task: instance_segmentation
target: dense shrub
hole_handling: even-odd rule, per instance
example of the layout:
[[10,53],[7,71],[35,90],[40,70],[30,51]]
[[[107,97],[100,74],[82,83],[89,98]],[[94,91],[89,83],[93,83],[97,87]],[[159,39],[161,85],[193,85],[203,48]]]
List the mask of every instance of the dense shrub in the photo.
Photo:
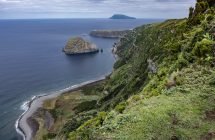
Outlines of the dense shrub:
[[124,109],[125,111],[126,106],[126,102],[122,102],[116,106],[115,109],[118,113],[123,113]]
[[55,139],[53,138],[55,138],[57,134],[53,133],[48,133],[48,134],[43,136],[43,140]]
[[132,98],[133,101],[137,101],[141,100],[141,96],[139,95],[136,95],[132,96]]
[[80,103],[77,107],[74,108],[75,112],[77,113],[81,112],[95,108],[96,104],[97,104],[97,100],[91,100],[93,101],[88,101]]
[[[213,3],[214,5],[214,2],[211,3],[211,1],[203,0],[197,0],[197,2],[195,6],[195,9],[191,7],[189,11],[189,16],[188,21],[187,23],[192,26],[192,25],[196,25],[200,24],[204,17],[203,15],[207,10],[207,12],[212,9],[209,9],[209,8],[212,4]],[[210,12],[208,13],[212,13],[214,12]]]
[[84,130],[84,128],[90,127],[94,127],[102,125],[103,121],[104,121],[107,114],[106,112],[99,112],[97,116],[94,118],[87,121],[77,129],[80,131]]
[[178,61],[176,63],[178,69],[180,69],[184,67],[188,66],[189,62],[183,57],[179,57]]
[[210,7],[215,5],[215,4],[214,0],[206,0],[208,3]]
[[61,109],[55,108],[56,109],[52,109],[48,111],[52,114],[53,118],[55,118],[55,119],[62,115],[63,115],[63,111]]
[[120,67],[125,64],[125,61],[121,59],[120,59],[117,61],[116,62],[114,65],[114,69],[116,69]]
[[81,124],[83,122],[76,120],[78,119],[73,118],[67,122],[62,129],[60,133],[62,134],[66,134],[73,131],[78,128]]
[[211,14],[207,16],[206,20],[207,20],[209,23],[212,19],[213,21],[214,15]]
[[194,60],[195,59],[192,53],[184,52],[184,59],[188,60],[187,61],[192,63]]
[[207,55],[212,53],[212,49],[213,41],[205,38],[199,42],[198,41],[193,49],[192,53],[197,56],[200,57],[206,57]]

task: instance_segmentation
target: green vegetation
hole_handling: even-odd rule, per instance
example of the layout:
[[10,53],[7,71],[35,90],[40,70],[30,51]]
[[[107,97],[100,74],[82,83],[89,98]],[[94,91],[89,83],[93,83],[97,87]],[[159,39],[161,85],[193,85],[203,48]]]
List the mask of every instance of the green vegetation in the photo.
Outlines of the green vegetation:
[[[170,139],[194,140],[201,139],[205,139],[215,132],[215,103],[214,105],[215,98],[215,85],[211,86],[209,83],[214,80],[215,73],[215,69],[210,67],[203,67],[195,64],[180,71],[180,76],[183,75],[181,86],[177,86],[167,90],[160,91],[160,95],[140,100],[136,102],[132,100],[128,102],[127,108],[123,111],[123,114],[119,114],[115,111],[111,111],[107,116],[101,127],[94,128],[92,127],[89,129],[92,131],[91,135],[93,140],[99,137],[105,139],[137,139],[141,140],[142,139],[146,140],[157,139],[163,140]],[[138,94],[145,96],[144,90]]]
[[[121,39],[120,44],[117,49],[119,59],[115,64],[113,73],[107,77],[106,81],[97,85],[85,88],[80,91],[76,91],[77,94],[69,93],[47,102],[44,105],[44,109],[49,110],[55,119],[53,130],[49,130],[43,138],[54,139],[62,139],[66,138],[72,140],[81,139],[85,140],[94,139],[119,139],[150,140],[154,139],[163,140],[169,139],[174,140],[195,140],[199,139],[206,140],[210,140],[215,139],[215,54],[215,20],[214,15],[215,13],[214,0],[199,0],[194,8],[190,8],[189,19],[172,20],[168,20],[162,23],[145,25],[136,29]],[[48,130],[37,131],[42,135]]]
[[120,103],[115,107],[115,109],[116,111],[120,113],[124,113],[122,112],[124,111],[126,107],[126,103],[124,102]]
[[[36,135],[34,139],[38,140],[42,140],[53,139],[57,137],[59,138],[57,139],[63,139],[72,131],[76,129],[81,126],[84,122],[90,119],[95,116],[96,116],[97,112],[96,110],[97,106],[97,102],[96,102],[102,95],[97,93],[102,89],[104,83],[102,80],[99,84],[86,86],[79,90],[66,93],[54,99],[48,100],[44,102],[43,107],[43,108],[38,111],[34,116],[34,117],[40,125],[40,128]],[[48,121],[45,112],[48,111],[54,119],[54,124],[49,128],[48,129],[46,125],[49,120]]]

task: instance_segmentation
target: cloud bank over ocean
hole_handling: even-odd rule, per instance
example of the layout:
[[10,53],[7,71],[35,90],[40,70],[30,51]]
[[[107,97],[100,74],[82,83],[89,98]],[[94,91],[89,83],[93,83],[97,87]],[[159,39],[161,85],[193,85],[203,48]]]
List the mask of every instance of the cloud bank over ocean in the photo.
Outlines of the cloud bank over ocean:
[[0,0],[0,18],[103,18],[108,17],[116,13],[121,13],[140,18],[179,18],[187,16],[187,12],[189,7],[194,5],[195,0]]

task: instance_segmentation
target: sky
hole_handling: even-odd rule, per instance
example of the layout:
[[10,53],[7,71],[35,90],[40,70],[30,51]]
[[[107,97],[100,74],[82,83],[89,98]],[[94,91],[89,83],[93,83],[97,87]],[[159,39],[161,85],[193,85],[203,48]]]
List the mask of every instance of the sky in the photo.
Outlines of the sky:
[[40,18],[107,18],[115,14],[123,14],[140,18],[182,18],[188,16],[188,9],[195,4],[195,0],[0,0],[0,19],[17,19]]

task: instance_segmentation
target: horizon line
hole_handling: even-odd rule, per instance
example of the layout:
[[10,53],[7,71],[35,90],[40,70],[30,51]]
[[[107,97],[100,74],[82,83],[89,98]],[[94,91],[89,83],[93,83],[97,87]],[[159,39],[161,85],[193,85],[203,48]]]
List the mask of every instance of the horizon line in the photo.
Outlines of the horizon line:
[[[85,18],[64,18],[58,17],[54,18],[50,17],[52,18],[46,18],[40,17],[42,18],[0,18],[0,20],[41,20],[45,19],[43,20],[50,19],[101,19],[116,20],[132,20],[147,19],[156,19],[160,20],[173,19],[182,19],[180,18],[143,18],[129,19],[117,19],[103,18],[98,17],[98,18],[93,17]],[[185,16],[184,18],[186,18]]]

